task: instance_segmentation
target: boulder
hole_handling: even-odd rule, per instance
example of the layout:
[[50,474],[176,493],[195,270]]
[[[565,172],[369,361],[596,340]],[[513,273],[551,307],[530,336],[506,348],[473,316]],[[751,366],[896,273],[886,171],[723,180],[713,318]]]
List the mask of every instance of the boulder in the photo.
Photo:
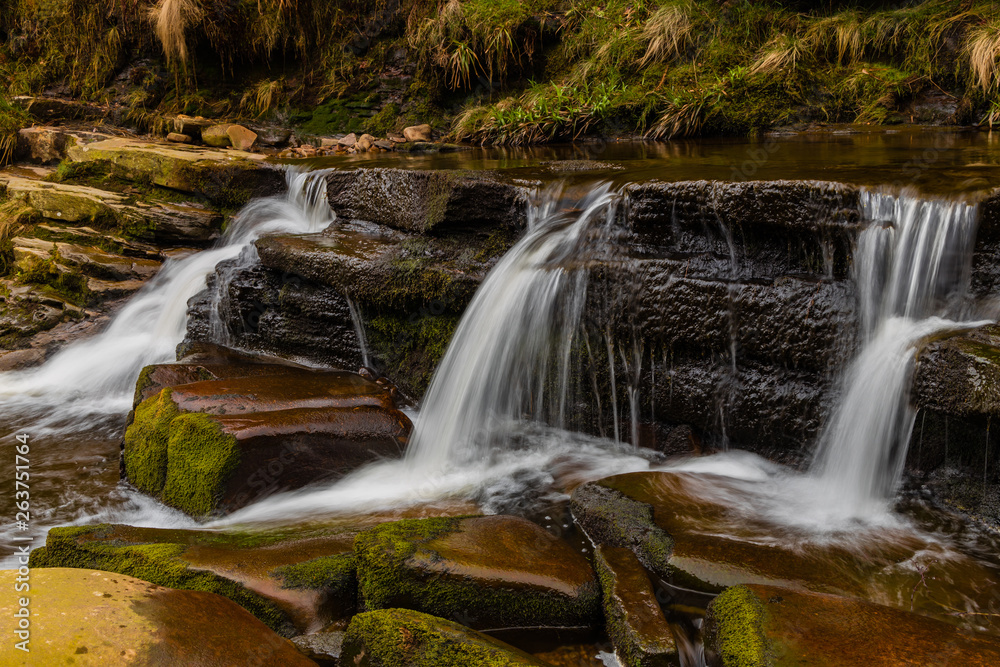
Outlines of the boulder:
[[510,516],[407,520],[382,525],[357,535],[354,549],[358,564],[359,593],[367,609],[407,608],[462,621],[464,625],[481,630],[523,627],[574,627],[594,625],[599,619],[600,590],[593,571],[583,556],[567,544],[526,519]]
[[18,133],[16,149],[17,159],[38,164],[54,164],[59,162],[65,155],[67,143],[70,139],[70,135],[60,128],[36,126],[22,129]]
[[344,640],[346,633],[342,631],[330,631],[298,636],[291,640],[303,655],[313,660],[321,667],[340,667]]
[[49,532],[44,546],[31,552],[30,566],[34,568],[72,567],[104,570],[135,577],[170,588],[208,591],[225,597],[240,605],[275,631],[286,636],[301,632],[314,632],[354,613],[356,602],[356,568],[351,549],[357,529],[350,525],[337,525],[296,530],[287,528],[269,532],[210,531],[140,528],[130,526],[101,524],[92,526],[55,528]]
[[400,456],[411,428],[410,420],[396,408],[389,389],[351,373],[307,371],[288,373],[283,367],[280,373],[244,378],[206,380],[167,388],[137,406],[133,423],[126,430],[122,454],[126,479],[142,491],[197,518],[232,511],[272,493],[296,488],[342,475],[375,458]]
[[403,138],[408,142],[429,142],[433,140],[431,125],[425,124],[411,126],[403,129]]
[[977,667],[1000,664],[1000,644],[995,637],[970,633],[938,620],[853,598],[803,592],[763,585],[746,585],[728,588],[709,605],[704,632],[706,652],[710,664],[725,667],[774,667],[805,665],[840,667],[954,665]]
[[293,139],[291,130],[286,128],[266,126],[254,126],[252,130],[258,134],[258,144],[262,146],[273,147],[281,147],[293,143]]
[[333,172],[328,175],[328,200],[340,219],[361,220],[383,224],[398,229],[424,233],[433,230],[506,227],[521,229],[526,225],[527,207],[527,191],[523,188],[507,183],[488,173],[410,170],[376,168]]
[[494,667],[543,667],[544,663],[511,646],[448,620],[405,609],[389,609],[363,613],[353,618],[344,639],[341,664],[356,667],[469,667],[480,665]]
[[172,132],[167,134],[166,139],[169,142],[185,144],[189,144],[193,142],[193,138],[189,135]]
[[228,127],[227,133],[230,139],[231,145],[234,149],[242,151],[250,151],[256,144],[258,137],[256,133],[240,125],[233,124]]
[[376,147],[382,150],[392,150],[394,145],[392,141],[386,140],[377,140],[372,144]]
[[[8,640],[0,651],[5,666],[69,664],[97,666],[129,664],[139,667],[152,667],[169,664],[202,667],[229,665],[271,664],[292,667],[315,667],[316,663],[303,656],[294,646],[231,601],[211,593],[198,591],[181,591],[160,587],[132,577],[82,569],[34,569],[31,574],[30,591],[23,594],[30,602],[30,653],[15,648],[19,596],[6,594],[0,602],[0,627]],[[14,590],[17,571],[0,572],[4,588]]]
[[355,133],[351,133],[341,138],[337,141],[337,145],[344,148],[355,148],[357,141],[357,137]]
[[919,355],[913,382],[913,400],[917,407],[958,417],[979,417],[1000,416],[1000,325],[988,325],[977,330],[930,343]]
[[67,149],[67,159],[72,163],[86,165],[86,168],[116,176],[120,179],[159,186],[204,197],[217,206],[236,209],[242,206],[253,198],[278,194],[287,187],[284,173],[275,166],[266,164],[261,154],[238,151],[223,151],[177,144],[159,144],[124,138],[116,138],[82,145],[74,145]]
[[206,145],[217,148],[225,148],[233,145],[232,139],[228,133],[233,124],[221,124],[211,126],[204,129],[201,134],[201,141]]
[[362,134],[358,140],[356,146],[359,151],[368,151],[374,146],[376,142],[376,138],[372,135],[368,134]]
[[183,114],[176,116],[173,120],[173,124],[174,132],[192,137],[194,139],[201,139],[204,130],[215,125],[214,121],[200,117],[191,117]]
[[631,551],[620,547],[598,546],[595,552],[595,565],[602,587],[607,631],[616,649],[616,654],[624,667],[679,667],[680,663],[677,648],[672,631],[664,616],[647,574]]

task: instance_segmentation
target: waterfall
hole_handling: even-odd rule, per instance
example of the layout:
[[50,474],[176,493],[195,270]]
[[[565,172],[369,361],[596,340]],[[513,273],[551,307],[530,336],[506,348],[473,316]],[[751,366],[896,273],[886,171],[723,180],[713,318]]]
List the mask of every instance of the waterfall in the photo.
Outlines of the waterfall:
[[581,252],[593,239],[589,233],[610,227],[618,197],[606,183],[595,187],[579,202],[564,202],[558,189],[550,189],[529,212],[529,231],[498,263],[477,291],[459,325],[425,395],[407,455],[412,462],[432,469],[483,458],[491,451],[504,451],[511,445],[511,424],[520,419],[547,420],[563,427],[572,346],[577,334],[586,297],[587,273]]
[[0,374],[0,410],[35,413],[56,406],[64,418],[70,418],[67,428],[79,430],[82,425],[71,418],[123,413],[129,409],[136,378],[145,365],[173,361],[176,347],[185,336],[187,301],[205,287],[207,277],[220,262],[237,257],[263,234],[316,232],[328,225],[334,218],[325,198],[325,180],[322,175],[290,170],[287,174],[288,188],[287,196],[259,199],[250,203],[231,221],[223,236],[214,247],[179,259],[168,260],[161,269],[122,309],[102,333],[68,346],[38,368]]
[[901,477],[907,447],[916,415],[908,400],[916,354],[923,343],[933,337],[986,323],[961,322],[977,228],[977,206],[963,202],[919,199],[906,193],[898,196],[875,192],[862,192],[861,206],[865,218],[873,222],[859,237],[855,257],[854,275],[858,292],[862,347],[845,375],[841,398],[821,438],[812,470],[818,477],[819,493],[828,500],[831,512],[846,517],[862,517],[885,511]]

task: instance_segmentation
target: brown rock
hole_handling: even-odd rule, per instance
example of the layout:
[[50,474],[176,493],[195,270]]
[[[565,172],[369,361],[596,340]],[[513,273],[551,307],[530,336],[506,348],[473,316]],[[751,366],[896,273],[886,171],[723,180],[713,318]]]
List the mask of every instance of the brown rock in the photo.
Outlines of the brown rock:
[[363,134],[358,140],[356,146],[359,151],[367,151],[371,149],[375,142],[377,138],[369,134]]
[[378,148],[384,150],[392,150],[393,146],[393,142],[388,140],[378,140],[373,143]]
[[346,136],[338,140],[338,146],[345,148],[353,148],[357,142],[357,138],[355,133],[351,133]]
[[387,138],[394,143],[404,143],[407,141],[405,137],[395,134],[390,133]]
[[[30,586],[30,653],[14,648],[18,620],[14,615],[20,609],[18,595],[5,595],[0,601],[0,628],[8,639],[0,650],[3,664],[10,667],[65,664],[101,666],[108,665],[213,667],[224,665],[270,664],[291,667],[315,667],[316,663],[303,656],[288,640],[282,638],[233,602],[215,594],[195,591],[180,591],[151,584],[128,576],[84,569],[53,568],[32,570]],[[13,590],[17,571],[0,571],[0,579],[6,589]]]
[[184,134],[196,139],[200,139],[204,130],[214,125],[214,121],[200,117],[192,117],[185,115],[177,115],[173,121],[174,133]]
[[230,138],[232,147],[238,150],[249,151],[253,148],[257,140],[258,135],[252,131],[242,126],[233,124],[228,128],[227,133]]
[[217,148],[222,148],[232,146],[232,139],[229,134],[229,128],[233,125],[229,124],[216,125],[206,128],[202,131],[201,138],[202,142],[209,146]]
[[39,164],[49,164],[59,162],[64,156],[69,135],[59,128],[45,127],[31,127],[22,129],[18,133],[16,150],[18,159]]
[[188,144],[193,142],[193,138],[191,136],[174,132],[170,132],[172,133],[168,133],[166,137],[167,141],[177,143]]
[[407,127],[403,131],[403,135],[406,141],[411,142],[428,142],[432,141],[432,129],[430,125],[425,124]]

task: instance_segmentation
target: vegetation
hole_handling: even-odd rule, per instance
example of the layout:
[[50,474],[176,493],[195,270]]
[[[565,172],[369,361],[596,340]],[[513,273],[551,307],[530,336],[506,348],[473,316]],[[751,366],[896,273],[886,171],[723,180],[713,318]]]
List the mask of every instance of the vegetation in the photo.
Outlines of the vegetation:
[[[126,108],[125,117],[142,129],[152,129],[161,112],[237,115],[287,122],[291,119],[317,133],[353,130],[383,134],[415,121],[431,121],[457,138],[475,142],[521,144],[570,139],[596,132],[668,138],[710,133],[753,134],[779,124],[821,122],[891,123],[926,120],[926,105],[913,104],[931,96],[945,109],[934,119],[989,124],[1000,118],[1000,6],[980,0],[826,3],[731,0],[403,0],[304,2],[296,0],[118,0],[105,4],[71,0],[0,0],[0,76],[11,95],[55,88],[91,101]],[[0,102],[0,157],[8,124]]]

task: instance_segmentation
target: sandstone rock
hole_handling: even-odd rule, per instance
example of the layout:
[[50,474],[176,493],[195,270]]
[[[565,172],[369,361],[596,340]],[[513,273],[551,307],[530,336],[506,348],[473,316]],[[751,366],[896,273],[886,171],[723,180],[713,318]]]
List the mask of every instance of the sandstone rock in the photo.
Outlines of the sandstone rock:
[[36,348],[29,348],[27,349],[17,350],[5,352],[0,352],[0,372],[6,372],[25,369],[37,366],[41,364],[45,361],[47,355],[45,350]]
[[257,141],[258,135],[252,131],[240,125],[229,125],[227,132],[231,142],[232,147],[238,150],[245,151],[249,151],[253,148]]
[[599,546],[595,552],[595,565],[602,585],[607,631],[613,642],[618,656],[624,667],[663,667],[680,665],[678,653],[672,631],[664,616],[647,575],[633,553],[626,548]]
[[203,131],[215,125],[214,121],[200,117],[193,117],[185,115],[178,115],[173,120],[173,124],[174,132],[192,137],[194,139],[201,139]]
[[764,585],[746,585],[727,589],[709,605],[704,631],[706,650],[712,657],[708,662],[726,667],[752,667],[804,665],[827,665],[839,667],[933,665],[957,665],[983,667],[1000,663],[1000,645],[994,637],[969,633],[938,620],[852,598],[802,592]]
[[204,129],[201,134],[201,138],[202,142],[209,146],[217,148],[223,148],[232,146],[232,139],[229,134],[229,129],[233,126],[230,124],[220,124],[211,126]]
[[334,138],[328,137],[323,137],[320,141],[319,148],[333,148],[339,145],[339,140]]
[[355,133],[350,133],[344,137],[339,139],[337,143],[340,147],[347,148],[354,148],[357,142],[357,138]]
[[394,143],[404,143],[408,140],[405,137],[391,133],[387,136],[388,140]]
[[487,665],[499,667],[543,667],[543,663],[516,648],[450,621],[414,611],[402,609],[390,609],[364,613],[354,617],[345,635],[341,663],[355,667],[381,667],[391,665],[414,667],[462,667],[478,665]]
[[407,520],[383,525],[357,535],[354,551],[358,560],[359,593],[368,609],[408,608],[450,618],[461,618],[464,624],[477,629],[586,626],[598,621],[600,590],[589,563],[570,546],[528,520],[506,515],[457,519]]
[[376,147],[383,150],[392,150],[394,145],[392,141],[386,140],[377,140],[372,144]]
[[286,128],[263,126],[253,126],[251,129],[258,134],[258,144],[262,146],[275,147],[280,147],[288,145],[292,142],[292,131]]
[[343,644],[346,633],[341,631],[333,631],[297,636],[291,640],[305,656],[315,661],[321,667],[339,667],[341,663],[341,657],[343,649]]
[[[0,603],[0,627],[11,640],[0,651],[5,665],[45,665],[68,664],[99,666],[121,664],[151,667],[169,664],[197,667],[258,664],[263,659],[269,664],[306,667],[317,664],[301,655],[289,641],[280,637],[231,601],[211,593],[163,588],[131,577],[81,569],[40,569],[31,572],[31,628],[30,653],[14,649],[17,596],[7,594]],[[4,586],[13,590],[17,571],[10,570],[0,573]]]
[[526,191],[520,187],[506,183],[486,173],[408,170],[376,168],[333,172],[328,176],[328,195],[330,203],[340,219],[356,219],[383,224],[400,229],[422,232],[447,228],[510,227],[521,229],[526,223]]
[[193,138],[189,135],[173,132],[167,134],[166,138],[169,142],[185,144],[189,144],[193,142]]
[[40,164],[52,164],[57,163],[64,157],[67,144],[71,137],[61,128],[43,127],[31,127],[19,130],[17,139],[16,154],[19,160]]
[[388,389],[350,373],[301,371],[291,375],[283,368],[281,373],[254,377],[202,381],[168,388],[139,405],[125,435],[123,454],[125,477],[139,489],[196,517],[235,510],[268,494],[339,476],[374,458],[400,455],[411,427],[408,417],[397,410]]
[[430,125],[425,124],[407,127],[403,131],[403,135],[406,141],[414,142],[418,141],[427,142],[432,141],[432,129]]
[[31,568],[74,567],[105,570],[144,579],[169,588],[208,591],[226,597],[243,607],[275,631],[287,636],[300,632],[313,632],[354,613],[356,602],[356,566],[350,549],[357,530],[353,526],[337,525],[296,530],[285,527],[271,532],[207,531],[145,528],[103,524],[78,528],[56,528],[50,531],[44,547],[36,548],[31,555]]
[[263,155],[238,151],[222,151],[176,144],[166,145],[121,138],[117,138],[83,145],[76,145],[67,149],[67,160],[77,163],[86,163],[92,168],[100,169],[124,179],[144,183],[148,183],[188,193],[201,195],[216,205],[228,208],[238,208],[253,198],[276,194],[287,188],[283,172],[273,166],[265,164]]
[[161,263],[155,260],[124,257],[110,253],[96,247],[86,247],[68,243],[52,242],[35,238],[17,237],[12,240],[15,260],[20,268],[26,269],[25,262],[30,258],[49,258],[54,251],[60,262],[70,267],[77,268],[83,273],[94,277],[119,281],[149,279],[159,270]]
[[362,134],[358,140],[356,146],[359,151],[368,151],[372,148],[376,141],[375,137],[369,134]]

